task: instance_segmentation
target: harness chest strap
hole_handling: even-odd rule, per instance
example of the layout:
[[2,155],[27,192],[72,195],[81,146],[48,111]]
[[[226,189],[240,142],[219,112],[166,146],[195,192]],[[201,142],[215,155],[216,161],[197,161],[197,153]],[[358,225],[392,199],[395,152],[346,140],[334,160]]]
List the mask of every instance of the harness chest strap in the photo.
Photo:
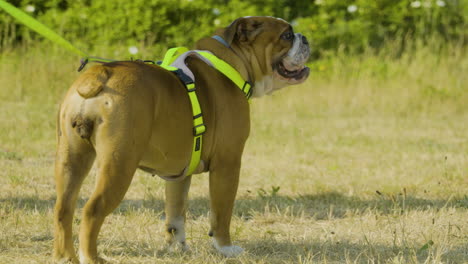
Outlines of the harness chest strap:
[[159,65],[164,68],[175,73],[184,84],[186,88],[191,104],[193,119],[193,130],[194,142],[192,148],[192,154],[189,164],[180,175],[168,177],[162,177],[165,179],[175,181],[183,179],[185,176],[193,174],[200,162],[202,149],[202,137],[206,129],[206,128],[203,122],[203,117],[199,101],[196,94],[195,79],[193,74],[185,64],[185,59],[191,55],[196,55],[208,64],[219,71],[239,87],[249,101],[252,93],[252,88],[251,84],[243,79],[239,72],[227,63],[208,51],[190,51],[184,47],[171,48],[167,51],[163,60]]

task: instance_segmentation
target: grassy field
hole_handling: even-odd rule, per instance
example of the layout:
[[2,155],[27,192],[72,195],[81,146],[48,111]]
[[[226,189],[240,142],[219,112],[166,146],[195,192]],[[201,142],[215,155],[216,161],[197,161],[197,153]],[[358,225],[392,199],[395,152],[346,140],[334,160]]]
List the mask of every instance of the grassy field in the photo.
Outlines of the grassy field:
[[[313,64],[313,71],[307,83],[252,102],[252,132],[245,151],[240,187],[231,229],[234,241],[247,251],[238,259],[226,259],[216,254],[208,238],[208,199],[207,175],[197,175],[192,181],[190,209],[188,214],[187,235],[192,251],[187,253],[167,252],[163,247],[163,181],[138,171],[122,205],[107,219],[100,236],[100,253],[112,263],[462,263],[468,262],[468,57],[462,49],[454,47],[440,55],[423,48],[415,54],[405,54],[398,61],[382,56],[365,55],[352,57],[343,55]],[[20,49],[2,51],[0,60],[0,263],[50,263],[53,242],[52,219],[55,191],[53,173],[55,142],[55,115],[61,98],[68,87],[77,76],[78,58],[45,45],[27,51]],[[92,172],[82,189],[74,227],[77,234],[81,208],[91,193],[95,176]]]

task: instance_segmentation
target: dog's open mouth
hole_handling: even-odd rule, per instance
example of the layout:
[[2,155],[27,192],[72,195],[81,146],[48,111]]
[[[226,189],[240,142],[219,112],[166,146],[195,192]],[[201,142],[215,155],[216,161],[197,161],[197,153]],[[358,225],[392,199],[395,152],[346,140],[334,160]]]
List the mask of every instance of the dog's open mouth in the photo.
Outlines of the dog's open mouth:
[[296,69],[289,69],[282,63],[284,62],[279,62],[276,68],[277,68],[277,72],[282,76],[288,79],[294,79],[298,80],[303,78],[303,77],[309,73],[310,69],[307,67],[303,65]]
[[292,67],[294,66],[286,66],[284,62],[283,64],[283,59],[274,66],[275,71],[283,78],[289,81],[300,81],[304,79],[309,75],[310,70],[307,66],[303,65],[299,66]]

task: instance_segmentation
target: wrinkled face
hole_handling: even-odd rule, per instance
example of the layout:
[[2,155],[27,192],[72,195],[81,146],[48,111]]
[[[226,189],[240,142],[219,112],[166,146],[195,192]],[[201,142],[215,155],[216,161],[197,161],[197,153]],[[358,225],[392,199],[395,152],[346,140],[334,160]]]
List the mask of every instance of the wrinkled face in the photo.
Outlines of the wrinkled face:
[[253,93],[253,97],[258,97],[266,94],[270,94],[275,91],[288,85],[292,85],[301,83],[305,81],[309,75],[310,69],[305,65],[310,55],[310,48],[307,40],[303,35],[294,32],[290,24],[281,19],[270,17],[244,17],[233,22],[226,30],[227,36],[233,38],[229,40],[232,47],[238,50],[247,58],[253,71],[255,81]]
[[273,66],[275,70],[275,76],[280,79],[285,81],[288,84],[295,84],[303,82],[308,76],[310,71],[305,65],[310,55],[310,49],[306,37],[298,33],[294,34],[291,29],[282,34],[281,38],[288,42],[292,44],[287,53],[278,60]]

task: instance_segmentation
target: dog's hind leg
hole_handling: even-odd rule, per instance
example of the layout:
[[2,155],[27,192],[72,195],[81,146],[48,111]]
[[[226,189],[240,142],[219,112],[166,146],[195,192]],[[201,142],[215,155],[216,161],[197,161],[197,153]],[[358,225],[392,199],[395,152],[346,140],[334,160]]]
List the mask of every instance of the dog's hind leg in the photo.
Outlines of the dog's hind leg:
[[[141,111],[135,111],[119,112],[117,111],[112,113],[119,116],[115,117],[103,116],[103,122],[95,128],[95,144],[97,165],[98,169],[95,190],[84,207],[79,237],[80,247],[80,259],[81,263],[103,263],[103,260],[98,257],[97,246],[97,240],[99,232],[106,216],[110,214],[120,203],[124,197],[128,189],[141,157],[149,140],[151,131],[151,125],[150,113],[146,113]],[[116,109],[123,109],[121,105],[116,104]]]
[[54,219],[54,227],[55,231],[54,238],[54,256],[55,260],[61,263],[67,261],[78,262],[73,246],[72,229],[73,216],[79,191],[83,181],[91,167],[95,157],[95,152],[91,145],[80,137],[72,130],[72,126],[70,122],[61,122],[58,119],[57,140],[58,142],[57,147],[55,167],[55,171],[57,198],[55,206]]
[[104,263],[104,261],[98,257],[97,248],[97,240],[99,232],[106,216],[110,214],[121,202],[130,184],[136,169],[138,161],[134,149],[126,144],[121,144],[118,146],[112,146],[107,141],[108,146],[99,147],[99,141],[97,141],[97,159],[98,169],[96,186],[94,192],[91,196],[83,209],[83,213],[79,236],[80,248],[80,263]]
[[135,161],[124,160],[119,154],[113,157],[112,156],[99,160],[99,153],[98,158],[100,164],[98,170],[96,189],[86,204],[83,210],[83,215],[80,230],[79,240],[80,244],[80,259],[81,263],[106,263],[98,257],[97,246],[97,240],[99,232],[106,216],[110,214],[121,202],[130,184],[137,166]]
[[183,251],[188,250],[189,248],[186,242],[185,228],[187,203],[188,197],[188,193],[191,181],[191,176],[187,176],[186,178],[179,182],[175,182],[167,181],[166,184],[165,194],[166,194],[165,208],[166,218],[166,241],[170,249],[175,246],[179,243]]
[[132,147],[120,145],[121,146],[106,146],[107,151],[99,152],[99,142],[97,148],[97,159],[98,169],[96,186],[94,192],[91,196],[83,209],[83,213],[79,236],[80,248],[80,259],[81,263],[105,263],[98,257],[97,248],[97,240],[99,232],[106,216],[108,215],[119,205],[128,189],[136,169],[138,161],[137,156],[139,156]]

